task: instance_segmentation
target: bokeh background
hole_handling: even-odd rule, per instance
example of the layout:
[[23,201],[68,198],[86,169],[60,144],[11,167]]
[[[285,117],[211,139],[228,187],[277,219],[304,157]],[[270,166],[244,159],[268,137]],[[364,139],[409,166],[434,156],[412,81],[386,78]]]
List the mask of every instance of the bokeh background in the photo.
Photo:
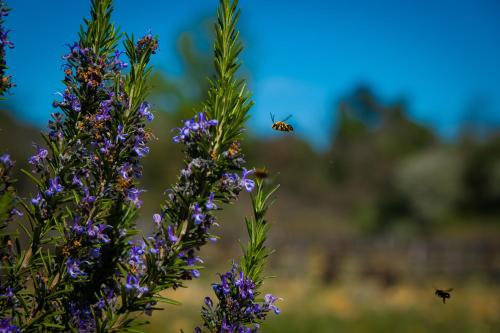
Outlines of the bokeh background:
[[[255,103],[243,145],[250,166],[266,166],[272,173],[271,181],[282,184],[278,198],[269,215],[273,222],[269,245],[277,250],[269,263],[268,274],[275,276],[264,288],[282,297],[282,315],[271,317],[264,327],[264,332],[500,332],[500,42],[500,2],[494,0],[434,1],[330,1],[240,0],[242,11],[240,26],[245,46],[242,73],[249,80]],[[182,157],[178,147],[171,142],[172,131],[203,102],[211,70],[212,27],[217,1],[151,1],[116,0],[114,19],[124,32],[140,35],[150,31],[160,35],[160,49],[154,59],[155,68],[150,99],[156,110],[152,126],[158,140],[153,143],[151,153],[145,160],[144,203],[139,225],[145,232],[151,225],[151,217],[161,202],[164,191],[175,179]],[[63,89],[62,56],[67,50],[64,44],[74,42],[83,16],[88,16],[88,1],[9,1],[13,11],[6,21],[16,48],[8,53],[8,64],[17,86],[0,106],[0,151],[9,152],[23,168],[50,115],[56,91]],[[152,317],[148,332],[190,331],[198,322],[203,296],[211,294],[210,284],[240,253],[238,240],[245,240],[243,216],[250,214],[249,196],[243,195],[238,204],[226,208],[220,215],[219,242],[207,246],[202,252],[207,268],[200,279],[188,283],[188,287],[168,294],[184,304],[170,307]],[[295,133],[275,133],[271,128],[270,112],[279,120],[291,114]],[[455,288],[446,306],[434,294],[434,288]],[[29,181],[19,172],[19,185],[23,194],[31,193]]]

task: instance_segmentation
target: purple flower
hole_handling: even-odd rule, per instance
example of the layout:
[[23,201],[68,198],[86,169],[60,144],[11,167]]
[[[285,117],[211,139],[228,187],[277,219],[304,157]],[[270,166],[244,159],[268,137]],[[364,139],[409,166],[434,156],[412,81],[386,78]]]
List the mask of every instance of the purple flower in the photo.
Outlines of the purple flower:
[[42,161],[46,159],[48,155],[48,151],[45,149],[37,145],[34,146],[37,148],[37,154],[34,155],[30,157],[29,162],[30,164],[35,165],[39,165]]
[[38,206],[40,203],[42,199],[41,194],[38,192],[36,196],[36,197],[31,199],[31,203],[35,206]]
[[228,279],[232,278],[232,274],[231,273],[227,273],[221,276],[221,289],[223,293],[223,294],[228,295],[230,292],[231,290]]
[[280,314],[281,310],[274,305],[274,304],[278,299],[278,298],[271,294],[266,294],[265,296],[265,300],[266,304],[269,308],[275,312],[275,314]]
[[10,41],[6,38],[8,38],[8,33],[12,30],[8,30],[6,31],[0,31],[0,45],[5,45],[12,49],[13,47],[14,49],[14,44]]
[[154,214],[153,216],[153,220],[155,224],[156,224],[158,228],[160,227],[162,222],[162,218],[160,214]]
[[139,198],[139,195],[145,190],[141,190],[136,188],[132,188],[127,191],[127,200],[131,202],[133,204],[138,208],[140,208],[142,204],[142,202]]
[[174,232],[174,228],[170,225],[168,225],[167,230],[168,235],[168,239],[173,243],[176,243],[178,241],[178,237],[176,236]]
[[5,291],[5,294],[0,294],[0,296],[4,296],[9,304],[14,304],[17,300],[17,299],[14,292],[14,288],[10,287],[7,287]]
[[81,225],[79,224],[80,218],[79,216],[75,216],[73,221],[73,225],[71,228],[72,232],[76,235],[81,235],[85,232],[85,228]]
[[101,249],[97,247],[94,247],[89,249],[89,256],[93,259],[98,259],[101,255]]
[[130,291],[139,287],[139,280],[133,275],[128,273],[126,281],[126,285],[125,287],[127,291]]
[[101,310],[104,309],[104,308],[106,304],[106,303],[104,298],[100,298],[97,304],[97,308]]
[[87,204],[91,204],[95,202],[95,196],[90,195],[89,190],[88,188],[84,188],[84,197],[82,199],[82,203]]
[[141,266],[143,263],[143,257],[145,253],[146,245],[143,241],[140,246],[138,245],[132,246],[129,251],[129,264],[133,265],[134,266]]
[[0,162],[7,168],[11,168],[13,165],[14,164],[12,160],[11,159],[9,154],[4,154],[0,156]]
[[80,276],[85,276],[86,274],[85,272],[81,270],[80,265],[81,263],[79,259],[74,259],[68,258],[66,262],[67,269],[68,273],[72,278],[76,278]]
[[106,139],[105,139],[103,144],[101,145],[100,149],[99,149],[102,154],[109,154],[110,149],[114,146],[113,145],[110,140]]
[[70,53],[66,55],[63,56],[63,59],[67,60],[68,59],[75,56],[78,56],[80,52],[80,48],[79,44],[75,42],[73,45],[66,44],[66,46],[68,46],[70,50]]
[[148,154],[149,152],[150,151],[148,146],[146,146],[144,142],[141,138],[137,137],[135,143],[133,150],[134,150],[138,157],[142,157]]
[[209,210],[213,210],[217,209],[217,207],[214,203],[213,201],[214,199],[214,192],[211,192],[208,200],[205,205],[206,209]]
[[67,307],[67,312],[70,317],[70,324],[75,327],[77,332],[84,333],[96,332],[96,325],[95,320],[93,316],[92,311],[89,305],[86,301],[82,300],[68,302]]
[[49,186],[45,193],[47,196],[51,196],[57,193],[59,193],[64,189],[62,185],[59,184],[59,177],[57,176],[53,177],[55,178],[49,179]]
[[58,106],[71,109],[72,110],[78,113],[81,111],[81,105],[79,100],[77,96],[74,94],[68,89],[66,89],[64,93],[57,92],[56,94],[62,96],[63,100],[62,102],[55,102],[53,103],[54,107],[58,107]]
[[138,298],[143,297],[141,296],[149,291],[149,290],[146,286],[142,287],[139,284],[139,280],[136,276],[132,274],[128,274],[126,279],[126,283],[125,288],[128,292],[135,291],[133,290],[137,291],[137,296]]
[[150,104],[147,102],[142,102],[139,108],[139,113],[141,116],[146,118],[149,122],[153,121],[154,117],[154,116],[150,111]]
[[96,239],[102,242],[103,243],[109,243],[110,241],[109,237],[103,232],[107,229],[112,227],[101,224],[93,225],[90,223],[88,223],[87,228],[87,235],[91,238]]
[[235,195],[239,194],[243,187],[239,177],[238,174],[234,173],[226,173],[222,175],[221,184],[221,189],[225,191],[229,191]]
[[83,184],[79,177],[75,175],[74,174],[72,181],[72,185],[79,186],[77,187],[82,187],[83,185]]
[[118,58],[125,52],[121,52],[117,50],[118,51],[115,51],[114,59],[114,63],[115,67],[117,70],[121,70],[127,67],[129,65]]
[[272,310],[278,315],[279,310],[273,303],[278,299],[270,294],[266,295],[264,302],[259,302],[255,300],[256,288],[256,284],[249,278],[245,276],[242,270],[234,263],[230,271],[220,275],[220,283],[213,284],[212,287],[219,301],[218,305],[214,306],[210,298],[205,298],[205,303],[208,308],[202,308],[202,316],[206,323],[211,323],[209,327],[213,327],[213,323],[216,323],[219,332],[255,332],[259,329],[258,322],[263,321],[266,317],[267,313]]
[[238,287],[239,291],[239,293],[242,299],[251,298],[253,299],[254,293],[255,285],[251,279],[249,279],[245,278],[242,271],[240,271],[239,276],[239,278],[235,280],[234,284]]
[[121,124],[117,126],[117,137],[116,135],[117,140],[121,141],[125,141],[125,140],[127,136],[124,132],[123,125],[122,126]]
[[176,143],[182,143],[180,142],[186,143],[190,141],[194,136],[206,135],[207,137],[209,134],[208,129],[213,126],[217,125],[218,121],[214,119],[209,121],[205,120],[205,116],[203,112],[200,112],[195,118],[188,120],[184,122],[184,126],[182,128],[178,128],[179,135],[175,136],[172,140]]
[[101,106],[100,111],[96,114],[96,118],[95,119],[100,122],[106,121],[111,119],[110,111],[109,106],[106,102],[101,102]]
[[226,318],[224,317],[221,324],[221,332],[224,333],[232,333],[234,332],[234,328],[232,324],[227,323]]
[[185,259],[186,263],[188,266],[192,266],[196,264],[196,262],[203,263],[203,260],[201,258],[193,256],[194,252],[190,252],[188,257],[186,258]]
[[130,179],[130,175],[129,174],[132,170],[132,166],[130,163],[126,163],[122,165],[119,170],[120,175],[123,179],[128,180]]
[[202,129],[205,129],[209,127],[216,126],[218,123],[218,121],[214,119],[212,120],[205,120],[205,114],[202,112],[201,111],[198,115],[198,121]]
[[22,331],[21,330],[18,326],[14,325],[11,324],[11,318],[1,318],[0,321],[0,332],[5,333],[19,333]]
[[16,208],[14,208],[9,212],[14,215],[14,214],[18,216],[23,216],[23,213]]
[[248,191],[246,192],[251,192],[253,189],[255,185],[255,183],[253,180],[249,179],[246,178],[254,173],[254,170],[248,170],[245,168],[243,168],[242,176],[240,182],[242,187],[243,187]]
[[199,204],[197,203],[196,202],[192,208],[192,217],[196,225],[197,225],[201,223],[205,217],[205,216],[206,215],[202,214],[202,210]]

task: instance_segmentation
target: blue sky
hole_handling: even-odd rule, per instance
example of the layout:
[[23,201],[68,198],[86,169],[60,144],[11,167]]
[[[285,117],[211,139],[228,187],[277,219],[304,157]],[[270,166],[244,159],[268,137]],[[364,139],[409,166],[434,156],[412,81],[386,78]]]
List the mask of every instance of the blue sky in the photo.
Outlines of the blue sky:
[[[500,1],[493,0],[429,1],[386,0],[372,1],[348,0],[287,1],[283,0],[239,0],[242,11],[241,28],[247,44],[243,59],[252,76],[251,87],[256,105],[252,111],[251,130],[261,135],[271,135],[269,112],[276,113],[278,118],[293,114],[292,122],[298,135],[308,138],[317,148],[326,147],[331,130],[333,105],[360,83],[370,84],[381,98],[388,101],[405,98],[411,114],[416,120],[434,125],[443,136],[453,136],[471,108],[479,105],[481,114],[477,117],[500,122]],[[54,93],[62,88],[61,57],[66,51],[65,44],[74,41],[83,16],[88,16],[88,1],[53,0],[49,1],[27,0],[19,1],[9,0],[13,10],[6,21],[16,48],[8,53],[8,62],[17,84],[10,99],[16,104],[20,118],[44,127],[50,113]],[[201,18],[215,13],[217,0],[176,1],[164,0],[116,0],[114,20],[123,31],[140,35],[150,30],[160,35],[160,50],[153,64],[175,75],[182,71],[175,50],[175,41],[179,33]]]

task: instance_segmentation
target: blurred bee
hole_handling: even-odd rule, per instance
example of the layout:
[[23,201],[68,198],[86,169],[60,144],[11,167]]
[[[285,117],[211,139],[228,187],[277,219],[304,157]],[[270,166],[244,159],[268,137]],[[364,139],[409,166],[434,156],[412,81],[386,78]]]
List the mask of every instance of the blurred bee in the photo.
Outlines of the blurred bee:
[[444,290],[442,290],[435,288],[435,295],[441,298],[442,298],[443,303],[445,303],[447,298],[449,299],[450,297],[450,292],[454,289],[452,288]]
[[274,115],[272,114],[270,114],[272,122],[273,122],[272,128],[275,130],[279,131],[290,132],[294,130],[292,126],[292,125],[286,123],[287,120],[291,118],[292,115],[290,115],[283,120],[281,121],[275,122]]
[[265,179],[267,178],[269,174],[267,169],[264,166],[263,168],[259,168],[255,169],[254,176],[259,179]]

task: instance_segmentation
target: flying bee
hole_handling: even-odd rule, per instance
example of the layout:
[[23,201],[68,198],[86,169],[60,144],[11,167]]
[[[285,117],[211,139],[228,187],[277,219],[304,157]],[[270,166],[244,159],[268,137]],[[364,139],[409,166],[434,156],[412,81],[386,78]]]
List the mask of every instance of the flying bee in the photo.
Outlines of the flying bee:
[[275,122],[274,115],[272,114],[270,114],[272,122],[273,122],[272,128],[275,130],[279,131],[290,132],[294,130],[292,126],[292,125],[286,123],[286,121],[292,117],[292,115],[290,115],[284,119],[285,120]]
[[450,296],[450,292],[454,289],[452,288],[444,290],[442,290],[435,288],[435,295],[441,298],[442,298],[443,303],[445,304],[447,297],[449,300]]
[[265,179],[267,178],[269,174],[267,169],[264,166],[263,168],[259,168],[255,169],[254,176],[259,179]]

